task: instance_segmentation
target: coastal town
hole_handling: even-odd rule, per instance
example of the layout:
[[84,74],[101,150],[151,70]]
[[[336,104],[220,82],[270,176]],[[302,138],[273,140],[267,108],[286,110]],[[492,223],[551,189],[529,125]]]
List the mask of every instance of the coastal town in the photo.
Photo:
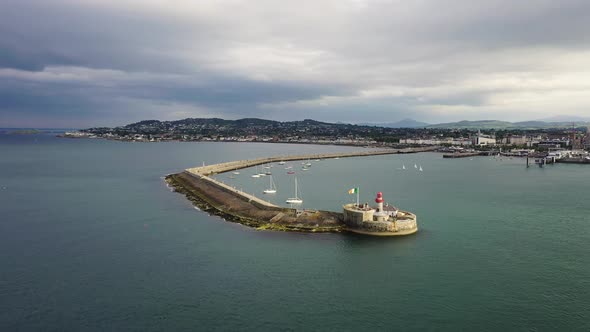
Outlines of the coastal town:
[[590,149],[590,134],[586,124],[578,126],[572,123],[570,127],[564,126],[557,128],[489,128],[485,129],[428,127],[420,128],[395,128],[337,123],[328,123],[311,120],[285,122],[257,119],[226,120],[214,119],[187,119],[175,121],[167,121],[147,120],[124,126],[111,128],[103,127],[67,132],[61,136],[71,138],[99,138],[113,140],[135,142],[189,141],[202,142],[252,142],[275,143],[319,144],[398,148],[403,147],[438,146],[442,152],[469,153],[480,151],[495,151],[517,155],[525,155],[536,152],[573,151],[582,156]]

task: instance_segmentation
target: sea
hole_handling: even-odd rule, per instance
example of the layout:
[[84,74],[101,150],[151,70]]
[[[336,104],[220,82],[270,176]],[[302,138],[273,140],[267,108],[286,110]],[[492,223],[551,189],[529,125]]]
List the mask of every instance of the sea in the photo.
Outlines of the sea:
[[[341,210],[342,205],[357,200],[346,191],[359,187],[359,201],[371,204],[379,191],[388,203],[417,215],[420,231],[412,236],[386,238],[349,234],[312,234],[258,231],[197,210],[186,198],[168,188],[162,177],[194,166],[255,157],[358,150],[363,148],[294,144],[187,142],[132,143],[94,139],[63,139],[53,132],[29,135],[0,134],[0,331],[301,331],[590,331],[590,166],[562,164],[526,168],[524,159],[484,157],[445,159],[438,152],[319,160],[311,160],[309,171],[302,171],[300,161],[271,167],[278,192],[272,196],[261,193],[270,183],[269,177],[253,178],[254,168],[216,175],[219,180],[280,205],[294,194],[295,177],[304,209]],[[296,174],[286,174],[290,164]]]

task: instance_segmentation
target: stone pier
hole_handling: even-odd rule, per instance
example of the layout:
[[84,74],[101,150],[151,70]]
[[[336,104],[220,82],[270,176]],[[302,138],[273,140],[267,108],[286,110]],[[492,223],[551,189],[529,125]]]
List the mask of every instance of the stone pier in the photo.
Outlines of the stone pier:
[[168,175],[165,180],[177,191],[184,194],[197,206],[213,214],[221,216],[225,219],[261,229],[307,232],[339,232],[346,229],[340,212],[308,210],[298,211],[296,209],[277,206],[255,196],[244,192],[214,179],[210,175],[241,169],[263,164],[285,161],[355,157],[433,151],[435,148],[411,148],[409,149],[371,149],[363,151],[282,156],[234,161],[186,169],[183,173]]

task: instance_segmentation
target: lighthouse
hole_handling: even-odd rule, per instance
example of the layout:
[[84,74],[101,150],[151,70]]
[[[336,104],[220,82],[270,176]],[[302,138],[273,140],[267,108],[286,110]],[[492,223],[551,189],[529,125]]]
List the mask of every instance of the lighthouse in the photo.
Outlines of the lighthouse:
[[377,204],[377,212],[383,212],[383,201],[384,203],[382,192],[378,192],[376,197],[375,201]]
[[384,199],[383,198],[382,192],[378,192],[375,201],[377,204],[377,212],[374,213],[374,220],[377,221],[382,221],[380,222],[386,221],[390,218],[388,213],[384,211],[383,206]]

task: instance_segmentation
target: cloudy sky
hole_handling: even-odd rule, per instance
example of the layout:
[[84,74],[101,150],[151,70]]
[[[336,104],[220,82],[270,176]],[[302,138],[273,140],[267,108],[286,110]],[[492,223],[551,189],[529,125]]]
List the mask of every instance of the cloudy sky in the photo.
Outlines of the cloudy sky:
[[285,1],[269,0],[1,0],[0,5],[0,127],[79,127],[120,125],[145,119],[169,120],[190,117],[218,117],[227,118],[258,117],[279,120],[297,120],[307,118],[335,122],[392,122],[407,118],[433,123],[462,120],[495,119],[514,121],[561,117],[590,117],[590,1],[431,0],[310,0]]

